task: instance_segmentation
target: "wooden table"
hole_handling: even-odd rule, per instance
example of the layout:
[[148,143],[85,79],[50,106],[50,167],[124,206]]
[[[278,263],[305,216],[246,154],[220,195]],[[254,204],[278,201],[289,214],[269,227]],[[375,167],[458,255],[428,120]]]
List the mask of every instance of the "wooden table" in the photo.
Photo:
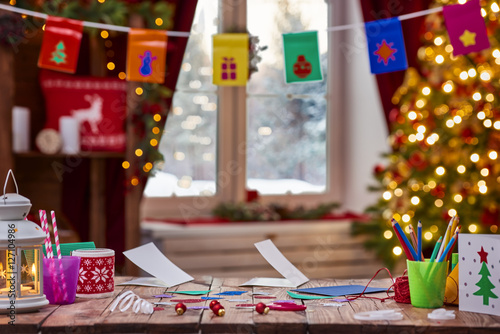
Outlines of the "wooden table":
[[[457,307],[445,307],[455,311],[456,319],[445,321],[428,321],[427,314],[433,310],[415,308],[408,304],[400,304],[392,300],[382,301],[362,298],[346,303],[341,307],[323,306],[324,300],[310,300],[302,302],[307,306],[307,311],[271,311],[265,316],[251,310],[233,308],[237,303],[228,300],[247,298],[254,303],[262,302],[267,303],[269,299],[259,299],[247,293],[240,296],[231,296],[220,300],[226,310],[226,315],[218,318],[209,310],[189,310],[180,317],[175,312],[173,306],[164,306],[165,310],[157,310],[152,315],[134,314],[131,310],[110,312],[110,306],[117,295],[127,290],[132,290],[140,296],[152,302],[161,300],[151,296],[165,292],[163,288],[116,286],[113,298],[97,299],[84,299],[78,298],[74,304],[61,306],[49,305],[34,313],[16,315],[15,326],[8,325],[8,316],[0,316],[0,333],[186,333],[359,333],[370,332],[413,333],[500,333],[500,317],[468,312],[460,312]],[[279,300],[290,299],[286,292],[289,289],[264,287],[244,288],[237,286],[247,280],[243,278],[224,278],[197,277],[194,281],[173,288],[170,290],[211,290],[209,296],[219,292],[236,290],[269,292]],[[386,309],[395,309],[403,313],[405,319],[397,321],[359,321],[354,319],[354,314],[360,312]],[[339,280],[323,279],[311,281],[300,287],[310,287],[351,284],[366,284],[367,280]],[[391,285],[387,279],[373,281],[370,286],[385,287]],[[200,297],[177,294],[173,298],[182,299]],[[196,306],[209,305],[209,300],[185,306]],[[123,282],[131,278],[118,277],[116,283]],[[377,293],[370,296],[385,297],[386,293]]]

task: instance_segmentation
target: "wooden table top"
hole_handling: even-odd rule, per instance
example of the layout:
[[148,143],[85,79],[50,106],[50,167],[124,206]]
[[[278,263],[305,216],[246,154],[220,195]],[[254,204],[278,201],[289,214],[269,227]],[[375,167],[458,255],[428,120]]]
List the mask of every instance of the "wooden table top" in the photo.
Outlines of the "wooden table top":
[[[14,326],[8,324],[9,318],[4,315],[0,316],[0,333],[188,333],[355,333],[370,332],[419,333],[500,333],[500,316],[494,316],[468,312],[460,312],[456,306],[445,306],[446,309],[455,310],[456,320],[438,321],[427,320],[427,314],[433,310],[416,308],[408,304],[400,304],[391,299],[384,302],[373,299],[361,298],[345,303],[340,307],[322,305],[326,300],[294,300],[298,303],[304,303],[308,308],[304,311],[271,311],[266,316],[249,309],[242,309],[233,307],[239,302],[231,302],[230,299],[250,299],[248,303],[269,302],[269,299],[260,299],[247,293],[240,296],[227,296],[219,301],[225,307],[226,315],[218,318],[209,310],[188,310],[182,317],[176,314],[173,306],[163,306],[165,310],[157,310],[152,315],[136,314],[129,309],[123,313],[118,310],[110,313],[110,307],[116,296],[127,290],[131,290],[141,297],[153,303],[160,300],[151,296],[164,293],[164,288],[129,286],[116,286],[113,297],[100,299],[87,299],[77,298],[74,304],[61,306],[48,305],[33,313],[17,314]],[[198,277],[194,280],[168,290],[212,290],[208,296],[225,291],[239,290],[248,291],[265,291],[280,300],[290,299],[285,288],[258,287],[248,288],[238,287],[247,280],[240,278],[223,278]],[[354,319],[354,313],[387,309],[399,310],[404,316],[403,320],[393,321],[361,321]],[[368,280],[342,280],[323,279],[310,281],[300,288],[336,285],[355,284],[366,284]],[[391,282],[387,279],[373,281],[369,286],[378,287],[389,287]],[[174,295],[174,299],[199,299],[200,296]],[[210,300],[197,303],[190,303],[185,306],[201,306],[208,305]],[[127,281],[131,277],[116,277],[116,283]],[[385,297],[387,293],[376,293],[369,296]],[[169,302],[169,297],[161,299]]]

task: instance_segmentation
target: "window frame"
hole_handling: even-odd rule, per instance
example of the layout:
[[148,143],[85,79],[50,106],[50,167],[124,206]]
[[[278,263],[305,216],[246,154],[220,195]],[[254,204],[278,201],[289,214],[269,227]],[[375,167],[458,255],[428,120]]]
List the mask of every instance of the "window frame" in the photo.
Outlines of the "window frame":
[[[141,203],[141,217],[159,219],[178,218],[186,220],[210,216],[213,208],[221,202],[244,202],[246,198],[246,137],[247,115],[246,111],[247,99],[246,87],[231,87],[219,86],[217,92],[218,98],[217,162],[216,192],[215,196],[171,197],[143,197]],[[326,192],[314,194],[260,195],[258,201],[264,204],[275,203],[291,206],[312,206],[327,202],[340,202],[345,189],[343,176],[345,169],[344,148],[342,144],[344,136],[343,129],[345,98],[345,59],[342,55],[340,48],[332,48],[331,45],[340,45],[346,32],[328,33],[328,66],[326,103],[327,137],[326,149],[327,161]],[[233,28],[246,29],[247,24],[246,13],[247,0],[235,2],[219,1],[219,30],[223,32]],[[328,5],[328,26],[345,24],[347,8],[343,1],[325,0]]]

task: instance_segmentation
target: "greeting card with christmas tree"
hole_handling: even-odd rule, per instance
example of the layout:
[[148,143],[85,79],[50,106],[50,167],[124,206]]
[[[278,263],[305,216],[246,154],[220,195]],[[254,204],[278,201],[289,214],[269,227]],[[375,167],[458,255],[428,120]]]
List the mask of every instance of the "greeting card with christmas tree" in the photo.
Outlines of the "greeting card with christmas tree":
[[459,240],[459,307],[460,311],[466,311],[496,315],[500,315],[500,236],[496,235],[466,234],[461,234]]

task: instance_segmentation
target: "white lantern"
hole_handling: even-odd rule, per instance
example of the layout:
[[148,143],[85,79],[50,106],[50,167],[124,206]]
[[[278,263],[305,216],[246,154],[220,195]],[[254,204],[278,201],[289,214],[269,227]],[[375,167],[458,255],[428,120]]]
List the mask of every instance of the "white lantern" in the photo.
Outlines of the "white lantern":
[[[15,316],[16,313],[36,311],[41,307],[49,303],[43,292],[43,279],[42,244],[45,239],[45,234],[38,225],[25,219],[31,207],[30,200],[20,195],[17,186],[13,173],[9,169],[4,187],[3,195],[0,199],[0,313],[7,313]],[[16,193],[5,193],[9,176],[11,174],[16,187]]]

